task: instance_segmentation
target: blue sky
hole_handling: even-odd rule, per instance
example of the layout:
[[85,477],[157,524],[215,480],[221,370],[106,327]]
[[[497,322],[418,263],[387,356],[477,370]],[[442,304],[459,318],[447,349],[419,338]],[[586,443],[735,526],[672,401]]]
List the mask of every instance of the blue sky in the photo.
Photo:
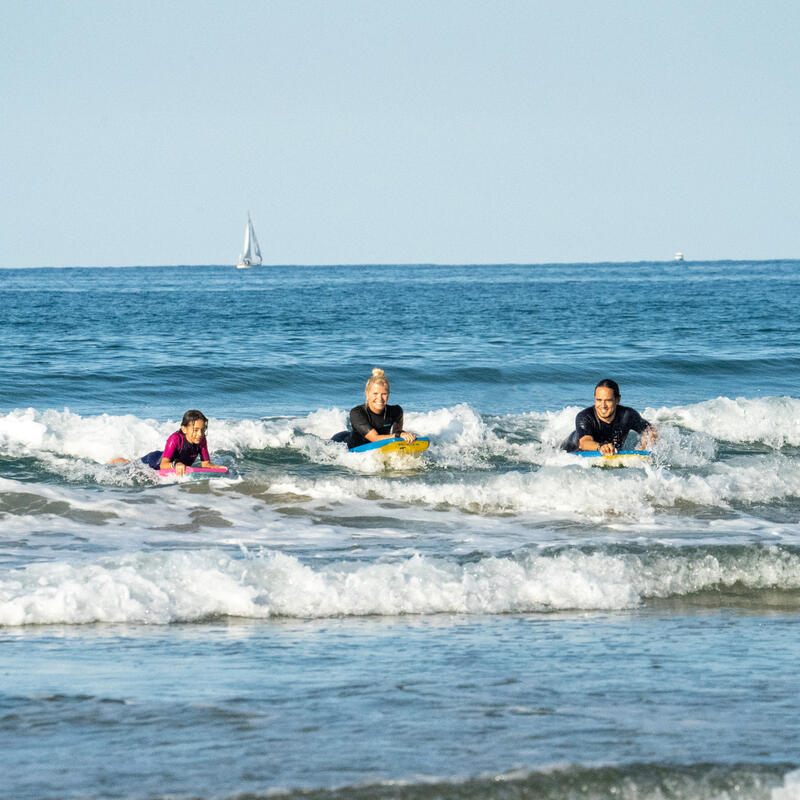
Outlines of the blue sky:
[[233,264],[240,250],[247,211],[252,214],[266,264],[575,262],[667,260],[678,250],[696,259],[800,258],[800,61],[796,39],[800,24],[800,4],[792,0],[622,1],[320,1],[4,0],[0,6],[0,266],[81,265]]

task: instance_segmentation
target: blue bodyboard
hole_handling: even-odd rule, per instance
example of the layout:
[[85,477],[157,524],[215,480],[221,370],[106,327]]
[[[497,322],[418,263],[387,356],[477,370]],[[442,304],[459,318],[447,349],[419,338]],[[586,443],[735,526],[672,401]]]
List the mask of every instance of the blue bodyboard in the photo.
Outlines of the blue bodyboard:
[[427,449],[430,441],[426,438],[418,438],[410,443],[401,438],[397,438],[381,440],[374,442],[369,442],[351,449],[349,452],[361,453],[372,451],[379,451],[382,453],[392,453],[396,452],[411,453],[420,453]]
[[611,455],[603,455],[598,451],[576,451],[573,455],[592,460],[592,463],[602,466],[623,466],[629,464],[649,462],[650,458],[651,452],[646,450],[631,450],[627,451],[619,451]]

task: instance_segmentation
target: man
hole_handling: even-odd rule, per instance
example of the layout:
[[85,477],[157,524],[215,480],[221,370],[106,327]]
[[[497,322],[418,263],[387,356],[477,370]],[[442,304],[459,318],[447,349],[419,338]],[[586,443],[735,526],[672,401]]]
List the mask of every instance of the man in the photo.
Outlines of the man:
[[603,455],[611,455],[622,448],[629,432],[633,430],[640,435],[640,447],[647,450],[658,438],[657,430],[634,409],[620,405],[620,391],[617,383],[609,379],[603,379],[595,386],[594,406],[585,409],[576,415],[576,430],[562,443],[561,448],[570,452],[581,450],[598,451]]

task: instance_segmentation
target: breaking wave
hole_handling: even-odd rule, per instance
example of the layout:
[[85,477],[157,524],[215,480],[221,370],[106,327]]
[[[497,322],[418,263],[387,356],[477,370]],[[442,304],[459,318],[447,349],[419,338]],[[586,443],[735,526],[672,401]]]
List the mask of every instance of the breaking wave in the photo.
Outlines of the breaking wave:
[[240,557],[218,550],[126,554],[79,566],[63,562],[32,564],[0,576],[0,626],[110,622],[163,624],[200,621],[225,616],[264,619],[274,617],[313,618],[382,615],[545,613],[557,611],[607,611],[632,609],[654,600],[698,597],[711,604],[720,596],[733,605],[774,602],[774,593],[782,593],[781,603],[787,607],[800,608],[800,551],[788,547],[747,547],[651,548],[647,551],[573,548],[454,560],[418,555],[398,560],[368,563],[341,560],[314,566],[283,552],[242,553]]

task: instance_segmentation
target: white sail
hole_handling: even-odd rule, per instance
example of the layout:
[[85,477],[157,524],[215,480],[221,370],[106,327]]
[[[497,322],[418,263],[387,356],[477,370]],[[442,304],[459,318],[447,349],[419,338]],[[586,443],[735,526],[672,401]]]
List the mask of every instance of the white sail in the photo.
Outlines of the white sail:
[[241,268],[262,264],[262,258],[259,245],[249,213],[248,214],[248,221],[245,231],[243,253],[239,260],[237,266]]

